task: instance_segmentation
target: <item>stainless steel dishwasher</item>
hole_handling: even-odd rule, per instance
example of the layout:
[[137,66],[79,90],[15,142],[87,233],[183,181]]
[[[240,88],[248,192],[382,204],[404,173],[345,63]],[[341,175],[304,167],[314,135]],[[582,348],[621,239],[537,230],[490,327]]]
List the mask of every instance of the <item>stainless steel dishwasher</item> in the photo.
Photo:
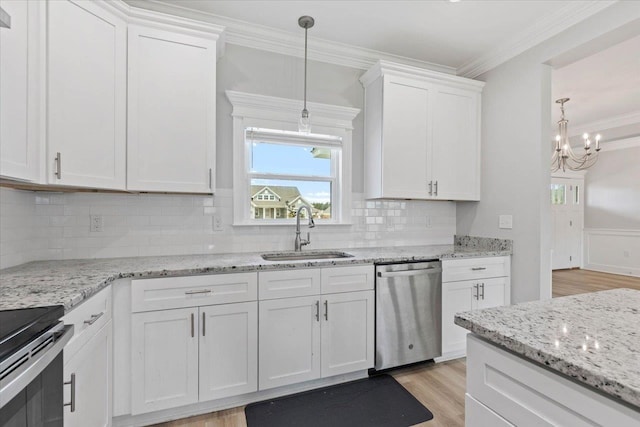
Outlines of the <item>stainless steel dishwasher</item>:
[[427,360],[441,356],[442,347],[441,332],[441,315],[442,269],[439,261],[381,265],[376,265],[376,346],[375,369],[380,370]]

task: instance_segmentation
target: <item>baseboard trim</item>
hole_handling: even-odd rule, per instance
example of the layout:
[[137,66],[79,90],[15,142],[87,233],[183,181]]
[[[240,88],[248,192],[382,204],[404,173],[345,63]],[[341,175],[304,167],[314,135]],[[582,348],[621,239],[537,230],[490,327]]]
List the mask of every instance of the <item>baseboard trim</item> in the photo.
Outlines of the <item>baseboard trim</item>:
[[604,265],[596,264],[586,264],[583,270],[587,270],[627,276],[634,277],[640,277],[640,269],[636,268],[631,268],[615,266]]
[[251,403],[283,396],[364,378],[368,376],[367,370],[315,380],[293,385],[285,386],[267,390],[205,402],[138,415],[124,415],[112,418],[112,427],[137,427],[172,421],[185,418],[242,406]]

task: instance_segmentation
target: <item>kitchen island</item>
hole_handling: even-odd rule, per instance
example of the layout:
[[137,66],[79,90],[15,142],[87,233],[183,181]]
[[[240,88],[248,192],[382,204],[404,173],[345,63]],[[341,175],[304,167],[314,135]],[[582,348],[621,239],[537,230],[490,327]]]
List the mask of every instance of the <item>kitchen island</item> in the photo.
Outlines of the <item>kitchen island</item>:
[[467,343],[467,372],[466,425],[471,427],[487,425],[548,426],[556,425],[587,426],[640,426],[640,291],[625,289],[605,291],[456,314],[455,323],[471,331]]

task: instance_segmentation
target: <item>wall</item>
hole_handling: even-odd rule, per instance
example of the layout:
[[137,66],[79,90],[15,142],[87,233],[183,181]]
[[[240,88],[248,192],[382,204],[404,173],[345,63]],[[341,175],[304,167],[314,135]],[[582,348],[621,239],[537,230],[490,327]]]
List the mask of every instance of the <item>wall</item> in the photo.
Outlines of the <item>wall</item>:
[[[33,260],[118,257],[293,250],[295,225],[232,227],[232,191],[220,190],[216,196],[156,195],[27,192],[8,189],[0,189],[2,268]],[[452,244],[455,231],[456,205],[450,202],[402,201],[364,201],[362,193],[353,193],[352,225],[329,226],[317,225],[311,232],[312,244],[305,249],[317,249],[432,244]],[[104,219],[104,232],[90,232],[90,215],[101,215]],[[221,215],[223,231],[213,231],[213,215]]]
[[618,150],[602,151],[596,165],[589,170],[585,178],[585,228],[620,229],[631,229],[640,230],[640,146]]
[[589,170],[585,178],[585,225],[584,250],[585,268],[594,270],[640,276],[640,146],[616,150],[602,151],[598,163]]
[[[482,200],[477,203],[459,203],[457,210],[457,234],[505,238],[513,240],[512,279],[512,303],[551,297],[550,262],[550,214],[548,192],[550,179],[549,160],[551,153],[551,99],[550,68],[547,63],[563,63],[561,59],[574,55],[578,50],[583,57],[593,53],[587,45],[599,46],[623,32],[637,34],[640,22],[640,12],[634,2],[618,2],[599,13],[542,43],[479,77],[486,85],[483,92],[482,115]],[[500,214],[513,214],[513,230],[498,230],[498,218]]]

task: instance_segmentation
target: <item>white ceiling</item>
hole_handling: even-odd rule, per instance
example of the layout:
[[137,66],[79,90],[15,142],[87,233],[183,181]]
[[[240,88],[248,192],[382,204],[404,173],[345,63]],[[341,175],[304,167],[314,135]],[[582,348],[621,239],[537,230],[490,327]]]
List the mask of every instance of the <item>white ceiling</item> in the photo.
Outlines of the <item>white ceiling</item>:
[[463,0],[455,3],[445,0],[384,1],[354,0],[333,1],[329,0],[282,1],[228,0],[126,0],[133,5],[150,8],[158,8],[174,6],[206,13],[211,20],[232,30],[241,26],[244,33],[248,32],[246,23],[251,23],[257,34],[267,28],[284,31],[293,36],[302,37],[303,31],[297,24],[298,16],[313,15],[317,24],[309,31],[310,45],[319,40],[329,41],[386,53],[396,56],[448,67],[452,72],[473,77],[471,69],[476,62],[491,55],[506,60],[505,51],[513,56],[608,6],[611,2],[547,0]]
[[[640,134],[640,36],[636,36],[583,59],[553,71],[552,86],[553,100],[565,97],[572,98],[565,106],[566,117],[569,121],[569,134],[588,132],[602,132],[605,139],[626,137]],[[553,103],[554,124],[561,117],[558,105]]]

